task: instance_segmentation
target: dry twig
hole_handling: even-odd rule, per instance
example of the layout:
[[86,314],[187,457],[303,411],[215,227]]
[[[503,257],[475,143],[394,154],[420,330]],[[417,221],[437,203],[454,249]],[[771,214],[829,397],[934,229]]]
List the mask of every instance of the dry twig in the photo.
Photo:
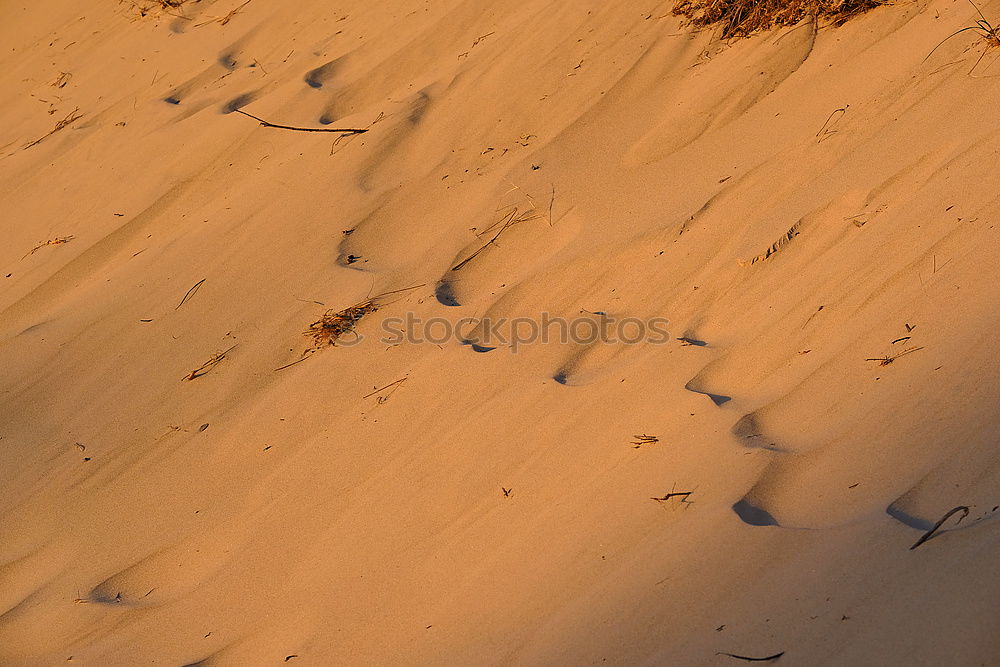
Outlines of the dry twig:
[[878,361],[880,366],[887,366],[893,363],[897,359],[908,354],[924,349],[922,346],[920,347],[914,347],[908,348],[896,354],[877,358],[869,358],[865,361]]
[[33,254],[37,251],[47,246],[63,244],[67,243],[75,238],[72,234],[65,237],[58,237],[44,242],[36,246],[24,256],[21,258],[24,259]]
[[911,551],[915,549],[932,538],[946,521],[955,514],[959,512],[964,512],[959,521],[963,520],[970,513],[970,508],[966,506],[958,506],[948,512],[910,548]]
[[659,440],[657,436],[643,434],[641,435],[633,435],[634,439],[632,443],[634,449],[638,449],[643,446],[657,443]]
[[178,305],[175,308],[176,311],[178,309],[182,306],[191,298],[192,298],[201,286],[207,279],[202,279],[189,289]]
[[240,109],[233,109],[233,111],[249,117],[259,122],[262,126],[280,129],[305,132],[329,132],[345,134],[359,134],[368,132],[370,129],[346,128],[308,128],[275,124],[248,113]]
[[191,381],[208,373],[213,368],[227,357],[228,353],[234,349],[237,345],[234,345],[223,352],[214,354],[210,359],[184,377],[182,381]]
[[80,113],[78,108],[61,120],[57,122],[54,128],[46,134],[32,142],[24,146],[22,150],[25,150],[39,144],[47,138],[63,129],[84,116],[84,114]]

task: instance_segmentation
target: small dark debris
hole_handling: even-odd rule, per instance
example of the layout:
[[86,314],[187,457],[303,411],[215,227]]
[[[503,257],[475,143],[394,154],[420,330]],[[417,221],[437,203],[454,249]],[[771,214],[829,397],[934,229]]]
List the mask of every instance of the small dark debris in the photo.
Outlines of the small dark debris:
[[959,520],[959,522],[963,519],[968,516],[970,512],[970,508],[966,506],[957,506],[949,511],[929,530],[913,545],[909,549],[914,550],[933,537],[944,523],[952,516],[957,513],[962,512],[962,516]]
[[209,426],[208,422],[204,424],[202,424],[199,428],[199,432],[202,432],[206,430]]
[[707,342],[685,336],[676,339],[684,345],[697,346],[702,347],[707,346]]
[[745,656],[724,652],[717,652],[717,655],[722,655],[736,659],[752,662],[766,662],[775,661],[782,657],[785,653],[784,651],[770,656],[762,657],[753,657]]

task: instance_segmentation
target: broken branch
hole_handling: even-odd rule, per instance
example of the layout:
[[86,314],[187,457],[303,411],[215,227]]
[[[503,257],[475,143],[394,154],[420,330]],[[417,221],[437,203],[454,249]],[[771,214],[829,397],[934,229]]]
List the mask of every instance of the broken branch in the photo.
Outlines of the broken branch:
[[909,549],[913,550],[932,538],[944,523],[955,514],[959,512],[963,512],[963,516],[958,520],[960,521],[966,517],[970,511],[969,507],[965,506],[958,506],[948,512]]
[[257,120],[262,126],[295,131],[310,132],[329,132],[345,134],[359,134],[368,132],[368,129],[348,128],[306,128],[272,123],[239,109],[233,109],[233,111]]

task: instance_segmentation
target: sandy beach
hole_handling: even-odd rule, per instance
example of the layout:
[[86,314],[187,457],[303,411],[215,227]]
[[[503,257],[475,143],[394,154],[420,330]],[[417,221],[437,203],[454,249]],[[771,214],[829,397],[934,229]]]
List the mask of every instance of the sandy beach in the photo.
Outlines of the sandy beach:
[[821,16],[727,37],[717,23],[699,27],[661,0],[444,0],[430,1],[116,0],[94,3],[12,0],[0,3],[0,594],[0,665],[710,665],[991,665],[1000,651],[1000,448],[1000,328],[999,116],[1000,1],[900,0],[836,21]]

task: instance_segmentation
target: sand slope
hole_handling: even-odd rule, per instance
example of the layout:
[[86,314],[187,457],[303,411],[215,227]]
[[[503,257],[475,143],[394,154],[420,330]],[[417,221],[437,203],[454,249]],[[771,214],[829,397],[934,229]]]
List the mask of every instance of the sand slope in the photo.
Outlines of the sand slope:
[[[971,31],[933,47],[978,17],[968,3],[934,0],[882,8],[835,30],[802,25],[726,45],[682,28],[665,3],[529,0],[348,3],[209,0],[142,15],[132,3],[79,3],[6,3],[0,29],[0,211],[0,662],[7,665],[513,664],[740,664],[719,652],[762,657],[785,651],[780,664],[989,664],[996,655],[1000,484],[997,250],[997,56]],[[439,345],[379,342],[381,317],[580,317],[669,317],[667,345],[492,345],[481,329]],[[357,324],[363,341],[302,356],[310,322],[374,295],[417,285]],[[288,126],[371,128],[346,138],[262,127],[235,108]],[[908,548],[949,509],[962,505],[970,514],[915,551]],[[467,263],[510,211],[520,221]],[[227,349],[226,357],[193,381],[187,375]],[[687,503],[653,501],[672,491],[692,491]],[[660,442],[633,449],[635,434],[654,434]],[[1000,19],[1000,2],[982,11]]]

